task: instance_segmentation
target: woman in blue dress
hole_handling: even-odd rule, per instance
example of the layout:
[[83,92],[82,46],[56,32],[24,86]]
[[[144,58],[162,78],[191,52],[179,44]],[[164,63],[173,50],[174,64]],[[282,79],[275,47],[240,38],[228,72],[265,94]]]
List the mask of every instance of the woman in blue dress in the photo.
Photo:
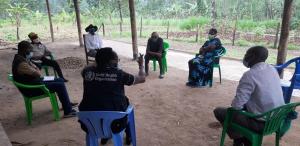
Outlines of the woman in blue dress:
[[214,62],[218,62],[220,60],[216,60],[215,61],[214,56],[218,55],[218,52],[221,51],[222,46],[221,42],[219,38],[216,38],[217,34],[217,30],[215,28],[211,28],[209,31],[208,35],[208,39],[199,50],[199,54],[197,54],[195,58],[191,59],[188,63],[189,67],[189,72],[188,81],[185,85],[192,87],[204,87],[209,84],[210,80],[211,81],[213,68],[212,66]]

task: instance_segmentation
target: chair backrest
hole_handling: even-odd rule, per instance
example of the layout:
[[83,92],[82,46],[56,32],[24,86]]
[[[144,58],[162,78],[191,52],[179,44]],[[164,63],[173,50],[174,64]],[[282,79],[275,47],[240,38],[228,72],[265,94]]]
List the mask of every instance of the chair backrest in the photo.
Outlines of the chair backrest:
[[300,105],[300,102],[296,102],[298,103],[290,103],[279,107],[265,113],[261,115],[264,120],[265,118],[265,126],[263,131],[263,135],[267,135],[272,133],[278,131],[278,130],[281,126],[286,118],[290,112],[295,111],[296,107]]
[[88,65],[89,61],[88,63],[89,60],[88,57],[88,53],[87,55],[88,51],[86,45],[86,34],[83,34],[83,35],[84,49],[86,58],[86,62]]
[[222,48],[217,50],[217,56],[216,54],[215,58],[219,58],[225,55],[226,53],[226,49],[224,47],[220,47]]
[[99,138],[111,138],[112,136],[111,124],[114,120],[122,118],[132,112],[133,108],[131,105],[127,108],[127,111],[125,112],[111,111],[84,111],[78,112],[77,117],[78,115],[79,120],[86,126],[88,130],[88,134],[91,136]]

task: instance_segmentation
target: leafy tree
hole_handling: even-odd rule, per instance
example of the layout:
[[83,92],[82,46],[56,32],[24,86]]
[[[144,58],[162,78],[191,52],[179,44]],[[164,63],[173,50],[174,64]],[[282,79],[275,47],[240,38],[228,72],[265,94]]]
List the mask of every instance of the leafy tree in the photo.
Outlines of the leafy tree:
[[29,9],[25,6],[27,6],[27,4],[16,3],[13,5],[9,4],[9,8],[6,9],[6,10],[11,18],[14,19],[17,30],[16,31],[17,40],[19,40],[20,39],[19,34],[19,28],[21,25],[21,16],[25,15],[25,14],[29,13]]

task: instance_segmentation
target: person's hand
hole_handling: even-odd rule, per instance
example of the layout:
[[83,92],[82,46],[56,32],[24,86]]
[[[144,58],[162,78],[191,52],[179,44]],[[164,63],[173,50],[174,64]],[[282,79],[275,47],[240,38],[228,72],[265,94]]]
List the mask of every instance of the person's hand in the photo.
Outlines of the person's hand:
[[144,55],[140,53],[138,58],[137,61],[139,66],[143,66],[144,60],[144,56],[143,58]]

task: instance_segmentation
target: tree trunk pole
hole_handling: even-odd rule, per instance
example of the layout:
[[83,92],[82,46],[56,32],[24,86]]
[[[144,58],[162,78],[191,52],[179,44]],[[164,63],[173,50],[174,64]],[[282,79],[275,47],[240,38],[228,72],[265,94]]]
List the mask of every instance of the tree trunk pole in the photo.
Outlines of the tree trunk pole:
[[216,23],[215,25],[216,21],[215,23],[217,15],[216,10],[216,1],[215,0],[211,0],[212,10],[212,20],[211,24],[214,29],[216,27]]
[[[280,38],[278,48],[277,61],[277,65],[283,64],[286,60],[287,52],[287,46],[289,34],[289,25],[291,17],[292,12],[292,8],[293,0],[285,0],[284,4],[284,8],[282,22]],[[283,77],[283,72],[284,71],[280,72],[280,77]]]
[[143,20],[141,16],[140,25],[140,39],[142,37],[142,33],[143,25],[143,21],[141,20]]
[[277,48],[278,40],[279,35],[280,23],[278,23],[276,31],[276,34],[273,48]]
[[83,45],[82,35],[81,26],[80,11],[80,9],[78,5],[78,0],[73,0],[74,4],[75,11],[76,15],[77,26],[78,30],[79,43],[82,48]]
[[46,0],[46,4],[47,8],[49,21],[50,31],[52,42],[54,42],[54,39],[53,28],[51,16],[51,12],[49,4],[49,0]]
[[136,22],[135,11],[134,0],[129,0],[129,7],[130,13],[131,27],[132,39],[133,55],[133,59],[136,60],[138,56],[137,38]]

